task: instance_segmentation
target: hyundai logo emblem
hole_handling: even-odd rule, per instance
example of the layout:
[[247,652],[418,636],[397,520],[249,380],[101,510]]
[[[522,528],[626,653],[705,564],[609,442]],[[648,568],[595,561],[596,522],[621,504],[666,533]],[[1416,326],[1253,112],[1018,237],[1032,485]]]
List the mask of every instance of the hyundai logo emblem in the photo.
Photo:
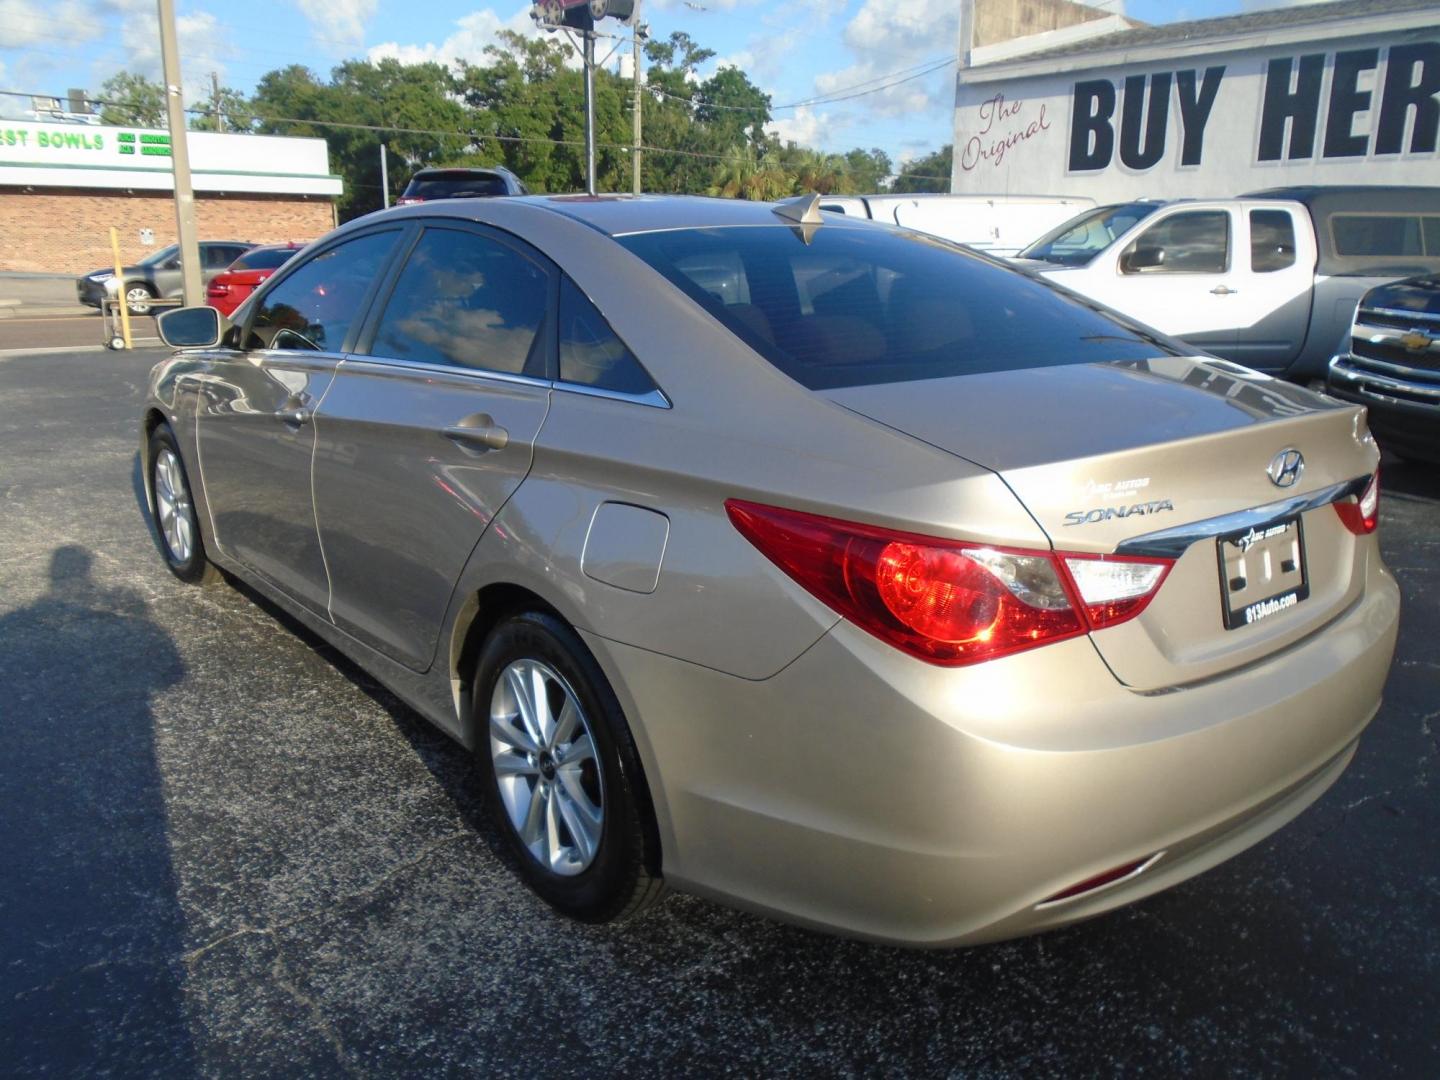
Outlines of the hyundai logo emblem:
[[1299,479],[1304,469],[1304,457],[1296,448],[1286,448],[1275,455],[1267,467],[1267,474],[1274,485],[1284,488],[1294,486]]

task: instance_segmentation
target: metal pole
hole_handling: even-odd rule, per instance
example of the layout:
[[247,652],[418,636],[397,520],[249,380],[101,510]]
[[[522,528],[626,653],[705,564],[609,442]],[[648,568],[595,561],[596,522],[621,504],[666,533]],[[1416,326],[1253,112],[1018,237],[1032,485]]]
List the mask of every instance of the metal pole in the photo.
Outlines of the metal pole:
[[212,103],[215,130],[218,134],[223,131],[220,100],[220,86],[217,72],[211,72],[212,90]]
[[390,196],[388,182],[388,153],[387,146],[383,141],[380,145],[380,162],[382,185],[382,192],[383,208],[390,208]]
[[595,35],[592,29],[583,32],[584,42],[583,53],[585,84],[586,192],[592,196],[597,193],[596,172],[594,86]]
[[174,198],[181,263],[184,304],[197,306],[204,303],[199,257],[195,202],[191,179],[182,90],[182,80],[175,25],[174,0],[157,0],[174,183]]
[[120,253],[117,227],[111,226],[109,230],[114,267],[114,280],[117,285],[116,293],[123,340],[125,350],[133,349],[133,344],[121,257]]
[[632,153],[633,167],[633,194],[640,195],[642,186],[641,174],[642,162],[641,156],[642,134],[641,54],[641,41],[642,27],[640,21],[640,5],[637,0],[633,20],[633,102],[632,106],[633,118],[633,149]]

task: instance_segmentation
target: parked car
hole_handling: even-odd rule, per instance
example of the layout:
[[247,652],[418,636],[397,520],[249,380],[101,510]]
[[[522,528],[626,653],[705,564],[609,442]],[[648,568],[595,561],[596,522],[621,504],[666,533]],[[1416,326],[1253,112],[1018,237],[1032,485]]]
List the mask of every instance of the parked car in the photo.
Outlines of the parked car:
[[1440,272],[1440,188],[1364,187],[1275,188],[1232,199],[1121,204],[1079,216],[1021,252],[1018,260],[1060,284],[1218,356],[1297,381],[1321,384],[1337,344],[1344,339],[1359,297],[1375,285],[1420,272]]
[[431,202],[367,216],[342,227],[274,274],[228,327],[210,307],[165,313],[160,333],[182,352],[153,369],[142,421],[143,474],[163,556],[178,578],[200,582],[223,566],[273,600],[476,754],[478,783],[527,883],[558,910],[594,922],[635,912],[668,885],[848,935],[933,946],[994,940],[1081,920],[1184,880],[1269,835],[1321,795],[1343,771],[1378,704],[1395,643],[1399,593],[1376,544],[1379,454],[1357,407],[1203,356],[956,244],[816,211],[813,199],[777,206],[729,200],[563,196]]
[[1440,465],[1440,275],[1424,275],[1373,288],[1362,298],[1355,316],[1348,350],[1335,356],[1329,364],[1328,392],[1333,396],[1367,406],[1370,425],[1385,447],[1400,456]]
[[530,192],[514,173],[503,167],[497,166],[488,168],[429,168],[419,170],[409,181],[404,192],[397,201],[397,206],[439,199],[526,195]]
[[899,195],[827,196],[820,202],[820,210],[890,223],[962,243],[997,256],[1012,256],[1040,236],[1084,209],[1095,207],[1095,201],[1087,197],[954,194],[909,194]]
[[[82,304],[100,308],[108,296],[123,292],[130,314],[138,316],[149,314],[154,299],[179,297],[184,292],[178,245],[173,243],[152,253],[133,265],[123,267],[123,285],[117,289],[109,284],[114,276],[113,269],[104,268],[82,275],[76,282],[78,299]],[[201,241],[199,248],[203,283],[207,282],[220,273],[236,259],[255,245],[249,242],[233,241]]]
[[289,260],[301,247],[294,242],[286,244],[257,246],[244,253],[208,283],[206,293],[207,303],[228,317],[272,274]]

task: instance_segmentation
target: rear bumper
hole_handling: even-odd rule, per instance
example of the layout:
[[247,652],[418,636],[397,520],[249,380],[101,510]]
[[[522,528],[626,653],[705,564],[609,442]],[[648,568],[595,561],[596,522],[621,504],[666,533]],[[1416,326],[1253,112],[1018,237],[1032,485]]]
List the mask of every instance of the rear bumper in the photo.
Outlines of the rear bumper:
[[[1092,916],[1179,882],[1246,848],[1289,821],[1336,780],[1378,705],[1395,641],[1399,590],[1373,557],[1363,598],[1323,630],[1260,664],[1200,684],[1162,694],[1139,695],[1119,685],[1083,637],[968,669],[937,669],[904,656],[843,622],[779,675],[755,683],[587,635],[631,718],[659,815],[667,880],[683,889],[825,930],[906,945],[953,946],[1020,936]],[[1063,902],[1046,901],[1087,878],[1159,854],[1142,873]]]
[[1367,407],[1370,427],[1382,444],[1400,454],[1434,462],[1440,462],[1440,371],[1432,378],[1379,373],[1356,364],[1346,355],[1340,354],[1330,360],[1326,390],[1331,396]]

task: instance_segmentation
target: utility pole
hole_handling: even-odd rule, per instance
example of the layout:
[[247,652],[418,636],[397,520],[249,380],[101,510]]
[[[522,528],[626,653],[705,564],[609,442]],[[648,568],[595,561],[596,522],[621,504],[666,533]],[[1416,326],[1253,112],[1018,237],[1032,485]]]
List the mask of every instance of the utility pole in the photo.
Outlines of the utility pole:
[[632,41],[633,45],[633,149],[632,153],[633,165],[633,194],[639,195],[641,191],[642,102],[641,83],[641,39],[643,32],[643,27],[640,21],[640,6],[637,0],[633,21]]
[[174,185],[174,198],[181,262],[183,295],[186,306],[197,306],[204,303],[204,293],[201,284],[195,202],[191,179],[182,88],[182,79],[175,23],[174,0],[157,0]]
[[214,116],[214,126],[217,133],[223,132],[220,99],[220,86],[217,72],[211,71],[212,91],[212,108]]
[[382,207],[388,209],[390,205],[390,197],[388,175],[388,153],[387,146],[383,141],[380,145],[380,162],[382,185]]
[[595,49],[595,33],[593,28],[582,31],[583,43],[585,106],[586,180],[586,192],[593,197],[597,192],[596,169],[595,134],[594,83]]

